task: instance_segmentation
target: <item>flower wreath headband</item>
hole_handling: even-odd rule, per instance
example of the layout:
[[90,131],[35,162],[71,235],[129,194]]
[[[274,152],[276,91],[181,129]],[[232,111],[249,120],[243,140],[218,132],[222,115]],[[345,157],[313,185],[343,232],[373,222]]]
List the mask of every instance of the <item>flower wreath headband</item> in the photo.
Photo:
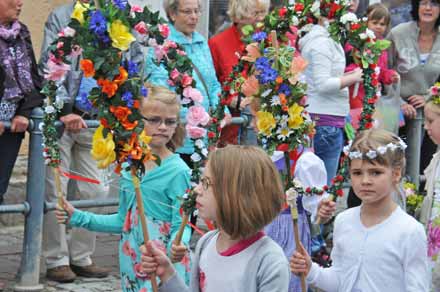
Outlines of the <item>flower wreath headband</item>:
[[375,159],[379,155],[383,155],[389,150],[394,152],[397,149],[403,150],[404,152],[407,147],[406,143],[398,137],[399,141],[398,143],[389,143],[386,145],[377,147],[375,150],[369,150],[368,152],[364,153],[363,153],[359,151],[350,151],[352,144],[353,141],[350,141],[348,145],[343,148],[344,153],[352,160],[355,159],[360,159],[367,158],[371,160]]

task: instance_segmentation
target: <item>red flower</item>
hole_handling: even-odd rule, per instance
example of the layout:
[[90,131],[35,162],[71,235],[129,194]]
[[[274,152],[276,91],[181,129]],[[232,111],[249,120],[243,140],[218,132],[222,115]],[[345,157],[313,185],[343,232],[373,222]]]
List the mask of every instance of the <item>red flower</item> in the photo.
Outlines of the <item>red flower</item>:
[[375,69],[377,66],[377,64],[370,64],[369,68],[370,66],[370,69],[375,70]]
[[279,151],[286,152],[289,150],[289,145],[286,143],[284,143],[279,145],[275,148]]
[[217,123],[218,121],[219,120],[215,117],[212,118],[212,123]]
[[89,77],[93,77],[95,74],[95,70],[93,62],[89,59],[84,59],[80,61],[80,69],[84,72],[84,76],[88,78]]
[[215,138],[216,134],[213,132],[209,131],[208,134],[208,138],[211,139]]
[[351,30],[356,30],[360,28],[362,26],[358,23],[353,23],[351,26]]
[[345,194],[344,193],[342,189],[338,189],[337,191],[336,189],[336,195],[341,197]]
[[365,123],[367,124],[365,125],[366,129],[370,129],[374,126],[373,125],[371,122],[367,122],[369,123]]
[[285,16],[287,12],[287,8],[285,7],[281,7],[283,8],[280,8],[278,12],[279,16],[279,17],[284,18],[284,16]]
[[337,175],[336,177],[336,181],[338,181],[342,182],[344,179],[342,175]]
[[296,3],[294,7],[294,10],[297,12],[303,11],[304,9],[304,5],[301,3]]
[[368,104],[374,104],[376,102],[376,98],[370,98],[367,100]]
[[307,187],[305,191],[307,193],[311,193],[311,188],[309,187]]
[[101,118],[100,121],[100,122],[103,126],[105,128],[109,128],[109,126],[108,122],[105,118]]
[[376,79],[372,79],[371,83],[373,86],[377,86],[378,84],[378,80]]
[[323,185],[323,190],[326,191],[328,191],[329,188],[326,184],[324,187]]

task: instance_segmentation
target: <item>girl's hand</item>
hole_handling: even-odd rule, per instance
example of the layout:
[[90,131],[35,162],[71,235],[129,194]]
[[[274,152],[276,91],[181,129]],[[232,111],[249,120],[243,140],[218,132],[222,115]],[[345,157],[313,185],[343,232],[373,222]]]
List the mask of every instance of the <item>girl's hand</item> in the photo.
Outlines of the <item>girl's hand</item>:
[[333,216],[336,210],[336,204],[334,201],[326,199],[325,199],[321,201],[318,206],[318,210],[317,214],[321,221],[321,223],[325,223],[330,220]]
[[153,274],[154,273],[160,278],[161,282],[165,282],[174,275],[175,271],[173,266],[170,260],[160,249],[156,248],[152,242],[148,241],[146,245],[142,245],[140,248],[141,254],[142,252],[141,259],[141,266],[142,272],[149,274]]
[[420,108],[424,106],[425,104],[425,98],[423,96],[419,95],[413,95],[408,98],[408,102],[415,108]]
[[170,258],[173,263],[181,262],[183,258],[186,254],[187,252],[187,248],[184,244],[176,245],[173,243],[171,247],[171,258]]
[[401,109],[404,115],[410,119],[414,119],[415,118],[417,114],[416,109],[410,104],[406,103],[401,105]]
[[69,223],[73,213],[75,209],[63,196],[62,199],[62,206],[57,205],[55,212],[56,217],[59,224],[67,224]]
[[28,118],[24,117],[25,116],[15,115],[11,122],[11,132],[24,132],[27,130],[29,123],[29,122]]
[[240,110],[244,110],[246,107],[247,105],[248,107],[249,103],[250,105],[253,99],[252,97],[247,97],[243,99],[242,98],[240,105]]
[[398,83],[400,80],[400,75],[396,72],[398,71],[393,71],[393,73],[391,75],[391,79],[392,83]]
[[291,272],[298,276],[303,272],[306,277],[310,271],[312,263],[311,259],[307,252],[301,243],[300,243],[293,255],[290,261],[290,266]]
[[358,82],[362,82],[363,80],[363,73],[362,69],[358,68],[357,68],[350,72],[346,72],[340,79],[341,79],[341,85],[340,87],[341,89],[352,85]]

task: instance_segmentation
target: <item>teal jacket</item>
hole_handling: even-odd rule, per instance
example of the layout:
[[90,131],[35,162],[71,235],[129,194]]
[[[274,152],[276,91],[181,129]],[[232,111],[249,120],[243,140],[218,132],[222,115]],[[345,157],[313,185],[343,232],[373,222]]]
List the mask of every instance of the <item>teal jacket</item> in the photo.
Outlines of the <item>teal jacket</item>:
[[[215,110],[219,102],[218,94],[221,92],[221,86],[217,79],[211,54],[207,42],[203,36],[197,32],[193,32],[191,39],[187,38],[184,34],[176,30],[172,24],[169,24],[170,32],[168,39],[177,43],[183,47],[187,55],[200,72],[206,84],[207,90],[205,88],[197,73],[193,70],[193,77],[197,84],[196,88],[201,92],[204,97],[202,104],[206,110]],[[173,89],[167,82],[168,78],[168,73],[163,66],[158,67],[154,62],[154,49],[150,49],[147,56],[145,72],[148,82],[149,82],[155,85],[161,85]],[[178,153],[190,154],[194,153],[194,146],[190,139],[186,138],[183,147],[176,149]],[[187,111],[187,108],[182,108],[180,115],[184,124]]]

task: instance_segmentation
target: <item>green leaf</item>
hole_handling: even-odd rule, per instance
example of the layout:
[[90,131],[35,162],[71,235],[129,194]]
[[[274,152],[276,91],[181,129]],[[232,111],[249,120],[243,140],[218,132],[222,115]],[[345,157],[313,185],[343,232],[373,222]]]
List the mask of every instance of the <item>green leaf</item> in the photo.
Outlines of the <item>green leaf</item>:
[[383,51],[384,50],[388,48],[391,44],[392,43],[388,40],[377,40],[376,43],[376,47]]
[[253,33],[254,29],[252,25],[245,25],[242,29],[243,34],[246,36],[251,35],[249,34]]

